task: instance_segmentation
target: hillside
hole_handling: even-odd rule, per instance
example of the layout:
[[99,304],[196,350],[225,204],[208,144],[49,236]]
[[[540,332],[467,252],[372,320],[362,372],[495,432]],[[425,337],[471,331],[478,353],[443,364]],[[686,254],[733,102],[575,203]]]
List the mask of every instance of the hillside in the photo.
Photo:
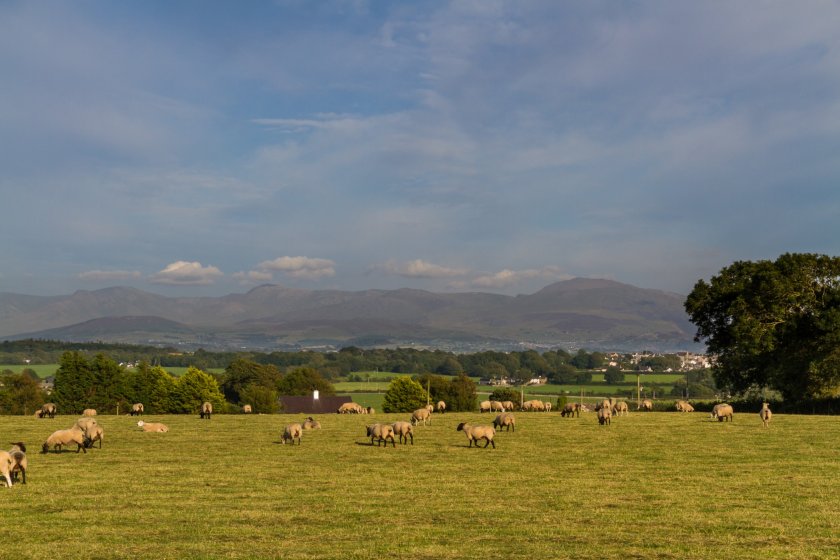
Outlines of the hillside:
[[50,297],[0,293],[0,339],[31,337],[73,341],[99,340],[119,342],[180,344],[189,346],[281,348],[317,345],[423,345],[452,349],[509,348],[525,345],[596,349],[661,350],[694,349],[693,330],[683,310],[683,295],[644,289],[612,281],[580,278],[554,283],[533,294],[514,297],[487,293],[435,293],[414,289],[352,291],[295,289],[277,285],[262,285],[242,294],[230,294],[222,297],[171,298],[131,288],[117,287]]

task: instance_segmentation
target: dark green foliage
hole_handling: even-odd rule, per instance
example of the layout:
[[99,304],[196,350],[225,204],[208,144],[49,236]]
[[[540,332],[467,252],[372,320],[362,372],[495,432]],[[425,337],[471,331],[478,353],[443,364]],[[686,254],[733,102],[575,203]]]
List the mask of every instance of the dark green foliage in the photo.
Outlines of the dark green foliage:
[[426,390],[417,382],[406,376],[401,376],[392,380],[385,394],[383,404],[383,411],[387,413],[394,412],[410,412],[427,405],[427,397]]
[[245,402],[241,393],[245,387],[254,386],[260,386],[270,390],[275,389],[283,376],[277,367],[271,364],[265,365],[243,358],[237,358],[227,366],[221,388],[227,400],[233,403]]
[[0,389],[0,413],[13,415],[30,414],[40,407],[47,400],[47,396],[35,380],[28,375],[11,373],[0,377],[1,384]]
[[625,376],[621,369],[617,367],[608,367],[604,375],[604,380],[606,384],[613,385],[620,384],[624,382]]
[[225,400],[214,377],[196,367],[190,367],[186,373],[177,379],[172,395],[171,412],[178,413],[197,413],[203,402],[210,402],[216,411],[222,412],[225,408]]
[[476,383],[465,375],[461,375],[451,381],[449,399],[446,399],[448,410],[453,412],[462,411],[473,411],[476,409],[477,389]]
[[509,387],[498,387],[493,390],[490,395],[489,400],[502,402],[507,401],[511,401],[515,403],[519,403],[521,399],[521,394],[519,390]]
[[301,396],[310,395],[317,389],[323,396],[330,396],[336,394],[333,385],[322,377],[315,369],[307,367],[301,368],[296,368],[283,376],[281,380],[277,383],[277,390],[280,395],[289,396]]
[[279,411],[278,392],[275,390],[261,385],[251,384],[241,389],[239,393],[241,404],[250,404],[252,407],[252,412],[266,414],[275,413]]
[[708,282],[698,281],[684,304],[690,319],[697,327],[696,340],[706,342],[709,353],[717,355],[714,372],[718,386],[740,393],[752,387],[767,387],[780,391],[787,401],[840,396],[840,258],[807,254],[784,254],[775,261],[739,261],[725,268]]

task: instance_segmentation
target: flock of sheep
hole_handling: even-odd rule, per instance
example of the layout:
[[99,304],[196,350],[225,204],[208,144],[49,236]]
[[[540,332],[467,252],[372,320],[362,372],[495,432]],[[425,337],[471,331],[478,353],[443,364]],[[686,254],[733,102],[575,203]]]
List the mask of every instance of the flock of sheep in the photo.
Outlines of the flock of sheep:
[[[483,439],[486,447],[491,446],[495,449],[495,437],[497,430],[516,431],[516,420],[511,411],[518,409],[522,411],[551,411],[551,404],[538,400],[525,401],[519,408],[511,401],[487,401],[480,402],[479,412],[498,412],[491,425],[474,425],[464,422],[458,424],[456,431],[464,432],[468,440],[468,447],[477,446]],[[64,446],[76,445],[76,452],[85,452],[97,442],[101,450],[105,432],[94,417],[97,411],[85,408],[82,415],[70,428],[57,430],[50,435],[42,445],[42,453],[62,450]],[[414,431],[416,426],[430,424],[432,412],[445,413],[447,403],[440,401],[435,405],[431,404],[413,411],[409,421],[398,421],[391,423],[374,423],[365,427],[367,437],[378,446],[387,446],[389,441],[395,448],[397,438],[400,444],[414,444]],[[25,485],[27,465],[26,448],[24,442],[13,442],[10,451],[0,451],[0,472],[9,488],[19,479]],[[610,425],[612,417],[627,414],[629,409],[627,403],[610,398],[602,401],[594,407],[600,425]],[[301,444],[302,432],[321,428],[321,424],[311,416],[299,423],[292,423],[285,426],[281,437],[281,443]],[[722,403],[714,406],[710,417],[721,422],[733,420],[734,412],[732,405]],[[373,409],[350,402],[342,405],[336,412],[340,414],[375,414]],[[580,416],[580,412],[589,412],[589,407],[580,403],[567,403],[561,411],[561,417]],[[145,422],[141,420],[136,424],[142,432],[168,432],[168,427],[161,423]],[[34,414],[38,418],[54,418],[58,410],[54,403],[46,403]],[[768,403],[764,403],[759,415],[764,427],[768,427],[772,414]],[[213,411],[212,403],[206,402],[201,405],[199,413],[201,419],[210,419]],[[693,412],[694,408],[687,401],[677,400],[674,408],[680,412]],[[142,415],[144,411],[143,403],[136,403],[131,407],[130,416]],[[653,402],[644,399],[636,409],[640,411],[653,411]],[[242,411],[249,414],[251,406],[245,405]]]

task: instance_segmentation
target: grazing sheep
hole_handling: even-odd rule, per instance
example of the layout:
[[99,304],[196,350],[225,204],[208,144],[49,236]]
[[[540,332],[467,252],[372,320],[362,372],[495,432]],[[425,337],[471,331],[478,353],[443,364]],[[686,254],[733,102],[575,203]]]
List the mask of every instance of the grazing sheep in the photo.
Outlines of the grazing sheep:
[[597,414],[599,425],[611,425],[611,419],[612,415],[611,408],[607,407],[601,407],[597,412]]
[[649,399],[644,399],[639,405],[637,410],[644,411],[653,411],[653,402]]
[[302,426],[298,423],[293,423],[285,426],[283,433],[281,443],[285,444],[287,441],[291,441],[292,446],[296,437],[298,441],[298,445],[301,445]]
[[393,431],[398,437],[401,444],[409,443],[409,439],[412,446],[413,444],[413,428],[411,422],[399,421],[392,424]]
[[544,408],[546,412],[551,412],[552,408],[552,404],[550,402],[546,401],[544,404]]
[[13,460],[11,456],[8,452],[4,451],[0,451],[0,473],[5,479],[8,488],[12,487],[11,469],[12,469]]
[[686,401],[682,400],[676,400],[675,407],[678,412],[693,412],[694,410],[692,405]]
[[[389,438],[394,448],[395,446],[394,429],[392,425],[376,423],[372,425],[367,426],[366,429],[367,436],[371,438],[371,445],[373,445],[374,440],[377,440],[377,446],[381,446],[382,442],[384,442],[386,449]],[[426,411],[426,409],[419,409]]]
[[362,407],[358,404],[354,402],[350,402],[346,403],[343,403],[336,412],[340,414],[346,414],[350,413],[354,414],[358,414],[362,413]]
[[468,447],[472,447],[474,441],[477,448],[478,446],[478,441],[483,439],[487,442],[484,447],[486,447],[491,444],[495,450],[494,438],[496,433],[494,428],[490,426],[473,426],[468,423],[461,423],[457,426],[456,431],[463,431],[467,436],[469,443]]
[[40,409],[35,411],[34,416],[36,418],[42,418],[44,413],[43,414],[43,410]]
[[545,411],[545,404],[542,400],[535,399],[523,402],[522,409],[524,411]]
[[204,402],[201,406],[200,411],[200,419],[211,419],[212,411],[213,413],[213,408],[212,403],[208,402]]
[[144,410],[144,405],[141,403],[134,403],[132,406],[130,413],[130,416],[141,415],[143,414]]
[[763,427],[767,428],[772,417],[772,412],[769,407],[769,403],[764,402],[761,411],[760,410],[759,415],[763,423]]
[[561,412],[561,417],[571,417],[576,414],[579,418],[581,410],[581,407],[579,403],[567,403]]
[[624,415],[628,414],[629,410],[627,403],[623,401],[620,401],[614,404],[613,411],[616,415]]
[[76,425],[70,429],[60,430],[56,431],[48,437],[42,448],[42,453],[47,453],[50,448],[61,452],[64,445],[77,444],[77,454],[81,449],[86,454],[86,439],[84,431]]
[[91,417],[81,417],[74,423],[74,427],[78,427],[83,431],[85,431],[91,427],[97,425],[97,421]]
[[505,409],[502,403],[498,401],[490,401],[491,403],[491,411],[494,412],[505,412]]
[[506,428],[506,432],[511,430],[511,427],[515,433],[515,418],[511,413],[507,412],[503,412],[496,417],[493,422],[494,429],[501,430],[502,427]]
[[[12,482],[16,482],[20,473],[23,484],[26,484],[26,471],[28,467],[28,461],[26,455],[26,448],[24,442],[13,442],[11,448],[8,452],[9,461],[8,463],[9,469],[3,473],[10,487]],[[7,465],[0,456],[0,471]]]
[[98,438],[100,442],[100,449],[101,445],[102,431],[96,420],[91,417],[82,417],[75,422],[73,428],[79,428],[84,433],[86,444],[85,446],[89,448],[92,446],[92,438],[98,434]]
[[84,409],[82,415],[88,417],[92,417],[97,415],[97,411],[94,409]]
[[101,450],[104,436],[104,432],[102,427],[97,424],[88,429],[85,433],[87,441],[86,447],[91,448],[95,441],[99,441],[99,447]]
[[606,408],[610,410],[612,410],[612,403],[610,399],[604,399],[599,403],[595,405],[595,411],[598,412],[603,409]]
[[411,420],[412,424],[417,425],[422,421],[423,425],[426,425],[427,421],[430,425],[431,421],[431,413],[425,408],[416,409],[412,414]]
[[169,428],[165,425],[161,423],[148,423],[141,420],[136,425],[144,432],[157,432],[161,433],[168,432]]
[[446,403],[442,400],[438,402],[436,406],[438,414],[439,413],[444,413],[446,409]]
[[491,401],[487,400],[485,401],[481,401],[479,405],[479,411],[483,413],[484,412],[490,412],[491,410]]
[[502,404],[506,412],[507,411],[511,411],[515,410],[516,407],[513,401],[507,400],[509,401],[502,401]]
[[425,408],[430,412],[431,413],[429,414],[434,413],[435,406],[430,403],[428,404],[427,404]]
[[321,429],[321,423],[311,417],[307,417],[303,422],[302,427],[304,430]]
[[367,414],[371,415],[375,414],[375,409],[372,407],[368,407],[365,409]]
[[54,418],[57,411],[57,406],[53,403],[45,403],[41,408],[41,417],[43,418],[45,417]]
[[721,403],[714,406],[711,415],[711,419],[716,419],[721,422],[728,418],[730,422],[733,420],[734,412],[733,407],[730,405],[725,403]]

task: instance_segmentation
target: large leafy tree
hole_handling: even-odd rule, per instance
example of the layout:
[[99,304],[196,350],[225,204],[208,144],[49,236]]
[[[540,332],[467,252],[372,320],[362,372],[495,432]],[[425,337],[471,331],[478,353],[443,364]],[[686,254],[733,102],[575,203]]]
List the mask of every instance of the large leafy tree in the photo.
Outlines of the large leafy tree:
[[189,367],[186,373],[177,379],[171,394],[171,412],[182,413],[196,413],[203,402],[211,402],[216,412],[220,412],[224,410],[225,401],[215,378],[209,374],[195,367]]
[[786,399],[795,400],[840,396],[840,258],[811,254],[784,254],[774,261],[739,261],[725,268],[708,282],[699,280],[685,302],[685,308],[697,329],[695,340],[706,342],[709,353],[716,356],[714,375],[718,385],[739,392],[752,387],[769,387],[780,391]]
[[401,376],[392,380],[384,396],[383,407],[383,411],[387,413],[392,412],[410,412],[427,405],[427,394],[425,389],[417,382],[406,376]]
[[277,383],[277,390],[280,395],[297,396],[304,396],[312,394],[313,390],[318,390],[321,395],[330,396],[335,394],[335,389],[331,382],[324,379],[317,370],[309,367],[296,368],[284,375],[282,379]]

